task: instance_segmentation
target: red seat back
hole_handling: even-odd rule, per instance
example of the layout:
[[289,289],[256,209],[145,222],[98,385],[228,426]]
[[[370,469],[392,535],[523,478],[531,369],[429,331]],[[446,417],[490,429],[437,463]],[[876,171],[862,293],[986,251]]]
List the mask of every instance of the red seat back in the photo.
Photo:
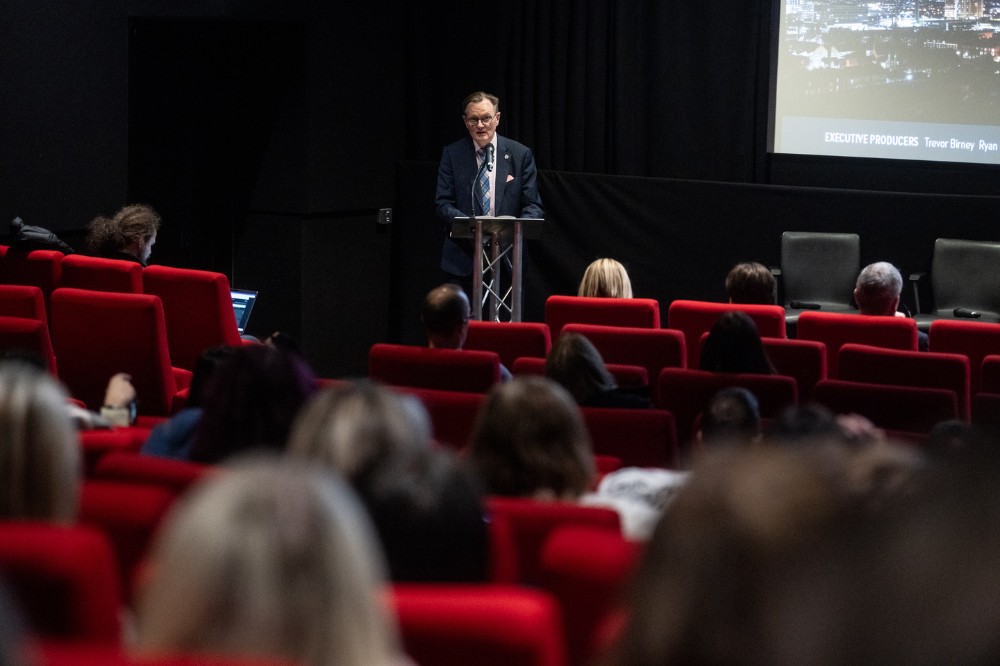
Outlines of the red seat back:
[[485,399],[485,394],[459,391],[450,391],[409,387],[395,387],[395,390],[417,397],[425,407],[431,420],[434,440],[440,444],[457,450],[466,448],[469,444],[478,412]]
[[508,585],[458,585],[396,584],[393,589],[393,604],[399,623],[404,649],[411,658],[422,666],[452,666],[458,664],[476,664],[480,666],[563,666],[567,663],[558,605],[552,597],[543,591]]
[[933,426],[941,421],[959,418],[958,401],[955,392],[947,389],[881,385],[841,380],[824,380],[816,384],[813,400],[840,414],[856,413],[867,418],[880,428],[917,435],[926,435]]
[[930,343],[930,351],[963,354],[970,359],[970,390],[973,395],[982,390],[982,368],[984,358],[992,354],[1000,354],[1000,325],[988,323],[941,319],[932,322],[929,333]]
[[60,287],[65,287],[124,293],[143,293],[142,274],[142,265],[132,261],[94,257],[78,254],[65,256],[61,263]]
[[0,350],[19,350],[36,355],[45,363],[47,369],[53,376],[58,377],[58,369],[55,355],[47,327],[44,321],[19,317],[0,316]]
[[827,347],[827,376],[834,379],[838,377],[838,357],[840,348],[846,343],[855,343],[895,349],[917,351],[918,341],[916,322],[910,318],[830,313],[814,311],[805,311],[800,315],[797,326],[797,339],[822,341]]
[[103,456],[97,464],[92,475],[95,479],[160,486],[178,495],[183,493],[192,485],[215,471],[213,466],[182,460],[159,457],[132,452],[116,451]]
[[8,316],[35,319],[48,323],[45,297],[39,287],[32,285],[22,285],[0,284],[0,316]]
[[548,325],[553,339],[561,333],[563,326],[569,323],[586,323],[613,326],[621,326],[641,328],[660,328],[660,313],[658,300],[642,298],[621,299],[617,298],[599,298],[553,295],[548,297],[545,304],[545,321]]
[[673,414],[659,409],[636,409],[584,407],[582,412],[595,454],[615,456],[620,459],[623,466],[655,467],[677,467],[680,463],[676,431]]
[[90,526],[63,526],[32,522],[0,522],[0,574],[24,613],[32,633],[39,636],[67,640],[83,640],[117,645],[121,638],[120,610],[121,595],[113,551],[106,537]]
[[124,599],[130,601],[132,582],[149,549],[156,531],[179,494],[162,486],[118,481],[88,479],[82,483],[79,516],[79,523],[93,526],[106,534],[114,549]]
[[610,363],[641,366],[646,369],[649,378],[658,377],[661,369],[665,367],[685,367],[687,362],[685,340],[681,332],[669,329],[651,328],[640,328],[571,323],[563,327],[563,332],[573,332],[583,335],[597,348],[606,363]]
[[3,259],[3,281],[9,284],[38,286],[41,290],[46,303],[54,290],[59,286],[61,274],[61,263],[64,256],[61,252],[53,250],[35,250],[25,254],[8,252]]
[[[634,365],[615,363],[604,363],[607,369],[620,387],[631,387],[636,388],[649,386],[649,375],[645,367]],[[535,375],[544,376],[546,359],[531,357],[519,357],[510,369],[513,375]]]
[[443,349],[379,343],[372,346],[369,352],[369,378],[384,384],[446,390],[485,393],[496,383],[500,381],[499,356],[494,352]]
[[584,525],[620,533],[620,519],[618,513],[612,509],[565,502],[551,502],[522,498],[492,496],[487,499],[487,506],[491,521],[491,537],[494,541],[495,559],[513,564],[511,573],[515,576],[515,580],[497,582],[518,582],[530,585],[538,585],[541,581],[541,554],[543,545],[555,528],[567,525]]
[[811,399],[812,390],[817,382],[827,377],[827,354],[826,345],[818,341],[782,338],[762,338],[762,344],[775,370],[779,374],[796,378],[800,401],[805,402]]
[[713,396],[720,390],[733,386],[745,387],[758,398],[761,418],[775,418],[788,407],[798,403],[797,383],[793,378],[785,376],[724,373],[719,373],[690,369],[667,368],[660,373],[657,389],[657,406],[673,413],[675,417],[678,437],[683,446],[691,441],[695,421]]
[[947,389],[954,392],[958,400],[959,415],[965,420],[970,419],[970,370],[968,358],[960,354],[904,351],[853,344],[846,344],[841,348],[839,361],[840,379],[867,383]]
[[144,294],[125,294],[63,288],[53,292],[50,334],[59,364],[60,377],[74,396],[96,410],[102,405],[107,382],[114,373],[123,372],[130,374],[140,402],[140,410],[143,414],[166,416],[171,413],[172,400],[177,388],[168,350],[162,306],[158,297]]
[[720,303],[686,300],[674,300],[668,309],[668,324],[669,328],[681,331],[684,335],[687,347],[687,367],[695,368],[699,366],[700,338],[703,333],[709,331],[721,315],[729,311],[738,310],[746,313],[753,319],[757,326],[759,334],[763,337],[786,338],[785,312],[783,307],[775,305],[757,305]]
[[539,322],[497,322],[473,320],[469,322],[468,332],[463,348],[469,350],[496,352],[500,357],[500,361],[508,368],[512,367],[516,359],[523,356],[532,357],[546,357],[551,349],[551,336],[547,325]]
[[566,526],[555,529],[544,545],[542,553],[542,586],[556,597],[562,612],[569,662],[575,664],[592,664],[601,650],[602,630],[611,618],[623,609],[626,596],[626,587],[639,558],[641,548],[638,544],[610,531],[582,526]]
[[162,303],[171,358],[175,366],[193,371],[201,352],[207,348],[221,345],[238,346],[242,344],[233,308],[229,280],[224,274],[208,271],[153,265],[142,270],[143,291],[158,296]]

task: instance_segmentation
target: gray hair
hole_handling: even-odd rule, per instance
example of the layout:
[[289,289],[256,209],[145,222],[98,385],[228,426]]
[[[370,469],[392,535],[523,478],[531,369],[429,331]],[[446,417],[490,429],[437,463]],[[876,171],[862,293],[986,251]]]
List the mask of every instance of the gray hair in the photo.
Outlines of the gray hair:
[[856,297],[860,310],[864,313],[874,312],[883,313],[894,306],[896,299],[900,296],[903,286],[902,277],[899,270],[889,262],[876,262],[865,267],[859,275],[856,284]]

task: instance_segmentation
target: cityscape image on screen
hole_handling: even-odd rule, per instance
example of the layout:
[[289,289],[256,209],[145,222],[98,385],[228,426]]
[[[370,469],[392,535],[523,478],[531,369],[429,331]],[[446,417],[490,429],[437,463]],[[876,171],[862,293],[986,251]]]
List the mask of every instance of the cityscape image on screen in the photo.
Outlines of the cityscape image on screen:
[[1000,164],[1000,0],[781,0],[777,45],[777,63],[772,81],[771,150],[777,153]]

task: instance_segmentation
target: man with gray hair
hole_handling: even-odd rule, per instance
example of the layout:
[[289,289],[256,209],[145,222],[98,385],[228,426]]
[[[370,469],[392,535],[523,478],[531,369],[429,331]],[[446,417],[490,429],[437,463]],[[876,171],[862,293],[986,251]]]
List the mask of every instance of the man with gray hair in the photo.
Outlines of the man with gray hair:
[[[854,298],[862,315],[879,316],[891,316],[906,317],[904,313],[898,311],[903,284],[901,273],[895,266],[887,262],[876,262],[865,267],[858,276],[854,293]],[[918,331],[918,348],[922,351],[927,351],[929,347],[929,339],[926,333]]]

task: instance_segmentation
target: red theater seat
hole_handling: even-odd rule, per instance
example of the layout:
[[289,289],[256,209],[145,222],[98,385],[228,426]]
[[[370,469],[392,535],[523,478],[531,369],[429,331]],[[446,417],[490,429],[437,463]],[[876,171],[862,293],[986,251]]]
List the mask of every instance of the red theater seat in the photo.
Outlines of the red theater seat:
[[130,375],[137,391],[141,414],[153,416],[170,416],[175,394],[190,383],[191,371],[173,368],[168,348],[162,306],[158,297],[152,295],[115,293],[63,288],[54,291],[51,301],[52,314],[50,332],[59,365],[60,377],[73,395],[95,411],[101,407],[108,380],[116,373],[124,372]]
[[[607,369],[620,387],[641,388],[649,385],[649,376],[646,368],[641,366],[615,363],[604,363]],[[545,376],[546,358],[521,357],[516,360],[511,368],[512,375],[517,376],[530,375]]]
[[85,526],[62,526],[36,522],[0,521],[0,574],[23,612],[32,634],[50,639],[75,640],[117,645],[121,638],[120,608],[121,598],[118,575],[113,552],[107,538],[98,530]]
[[918,341],[916,322],[910,318],[830,313],[814,311],[804,311],[799,317],[797,327],[797,339],[822,341],[827,347],[827,376],[832,379],[838,378],[838,356],[840,348],[846,343],[854,343],[901,350],[917,351]]
[[499,356],[494,352],[443,349],[379,343],[372,346],[369,352],[369,377],[374,381],[389,385],[406,386],[443,390],[485,393],[496,383],[500,381]]
[[973,395],[982,391],[982,373],[983,361],[987,356],[1000,353],[1000,324],[940,319],[932,322],[929,331],[930,351],[963,354],[969,358],[970,366],[970,390]]
[[64,255],[60,252],[52,250],[35,250],[24,254],[7,252],[3,260],[3,281],[9,284],[36,286],[41,290],[46,303],[54,290],[59,287],[61,272],[61,265]]
[[611,531],[579,526],[568,526],[555,529],[544,544],[541,559],[542,587],[554,595],[561,607],[570,664],[591,664],[601,648],[602,631],[610,619],[623,610],[626,596],[626,586],[637,563],[642,547]]
[[48,320],[45,299],[40,288],[33,285],[0,284],[0,316],[9,316],[36,319],[48,324]]
[[669,412],[658,409],[635,409],[586,407],[581,410],[590,436],[595,454],[615,456],[620,459],[622,466],[657,467],[676,468],[680,463],[674,416]]
[[573,332],[584,336],[597,348],[606,363],[620,364],[645,367],[648,377],[658,377],[663,367],[686,367],[686,350],[684,337],[681,332],[667,329],[640,328],[571,323],[563,327],[563,332]]
[[201,464],[188,461],[147,455],[133,452],[112,452],[102,457],[96,465],[92,476],[96,479],[159,486],[163,487],[177,495],[183,494],[189,487],[217,470],[214,466]]
[[142,265],[132,261],[94,257],[78,254],[65,256],[61,263],[60,287],[65,287],[124,293],[143,293],[142,274]]
[[411,387],[392,387],[397,391],[414,396],[420,400],[430,417],[435,441],[442,445],[458,450],[468,447],[478,411],[485,399],[485,394],[459,391],[449,391]]
[[514,580],[500,580],[496,582],[518,582],[530,585],[538,585],[541,581],[541,556],[542,548],[550,534],[558,527],[569,525],[585,525],[621,534],[619,514],[612,509],[565,502],[491,496],[487,500],[487,507],[491,520],[490,526],[495,558],[498,562],[511,563],[512,567],[500,567],[503,572],[514,576]]
[[492,351],[498,354],[502,363],[508,368],[512,367],[516,359],[523,356],[532,357],[546,357],[551,349],[551,336],[547,325],[539,322],[494,322],[473,320],[469,322],[468,333],[463,347],[465,350]]
[[35,355],[44,362],[47,369],[53,376],[58,377],[58,370],[56,358],[46,324],[41,320],[16,317],[0,316],[0,349],[7,351],[18,350]]
[[866,417],[876,426],[901,434],[923,437],[937,422],[959,418],[958,401],[954,391],[946,389],[882,385],[840,380],[824,380],[817,384],[814,391],[814,400],[839,414],[855,413]]
[[599,298],[553,295],[548,297],[545,304],[545,321],[548,325],[553,339],[559,336],[563,327],[569,323],[581,323],[642,328],[660,328],[660,313],[658,300],[642,298],[623,299],[615,298]]
[[143,292],[158,296],[162,302],[171,360],[175,366],[193,371],[200,355],[206,348],[223,345],[240,346],[243,342],[240,336],[233,308],[229,280],[224,274],[208,271],[153,265],[142,270]]
[[710,330],[721,315],[729,311],[738,310],[748,314],[755,322],[761,337],[786,338],[785,312],[783,307],[775,305],[755,305],[720,303],[686,300],[674,300],[668,309],[668,327],[683,332],[687,347],[687,367],[698,368],[700,349],[699,342],[702,334]]
[[454,666],[460,664],[475,664],[479,666],[563,666],[567,663],[559,609],[554,599],[546,592],[508,585],[456,585],[396,584],[393,588],[392,601],[399,623],[404,649],[413,660],[422,666]]
[[758,398],[761,416],[765,418],[775,418],[786,408],[798,403],[797,383],[793,378],[779,375],[767,375],[718,373],[689,369],[666,368],[660,373],[657,389],[657,405],[673,413],[676,420],[678,438],[683,446],[692,440],[695,421],[713,396],[720,390],[733,386],[745,387]]
[[817,382],[827,378],[827,352],[825,344],[817,341],[781,338],[762,338],[762,344],[773,366],[778,374],[795,378],[798,386],[799,399],[802,403],[810,400],[813,388]]
[[840,349],[839,366],[841,379],[868,383],[945,389],[953,391],[958,399],[959,414],[965,421],[970,419],[970,373],[968,357],[958,354],[904,351],[853,344],[846,344]]

